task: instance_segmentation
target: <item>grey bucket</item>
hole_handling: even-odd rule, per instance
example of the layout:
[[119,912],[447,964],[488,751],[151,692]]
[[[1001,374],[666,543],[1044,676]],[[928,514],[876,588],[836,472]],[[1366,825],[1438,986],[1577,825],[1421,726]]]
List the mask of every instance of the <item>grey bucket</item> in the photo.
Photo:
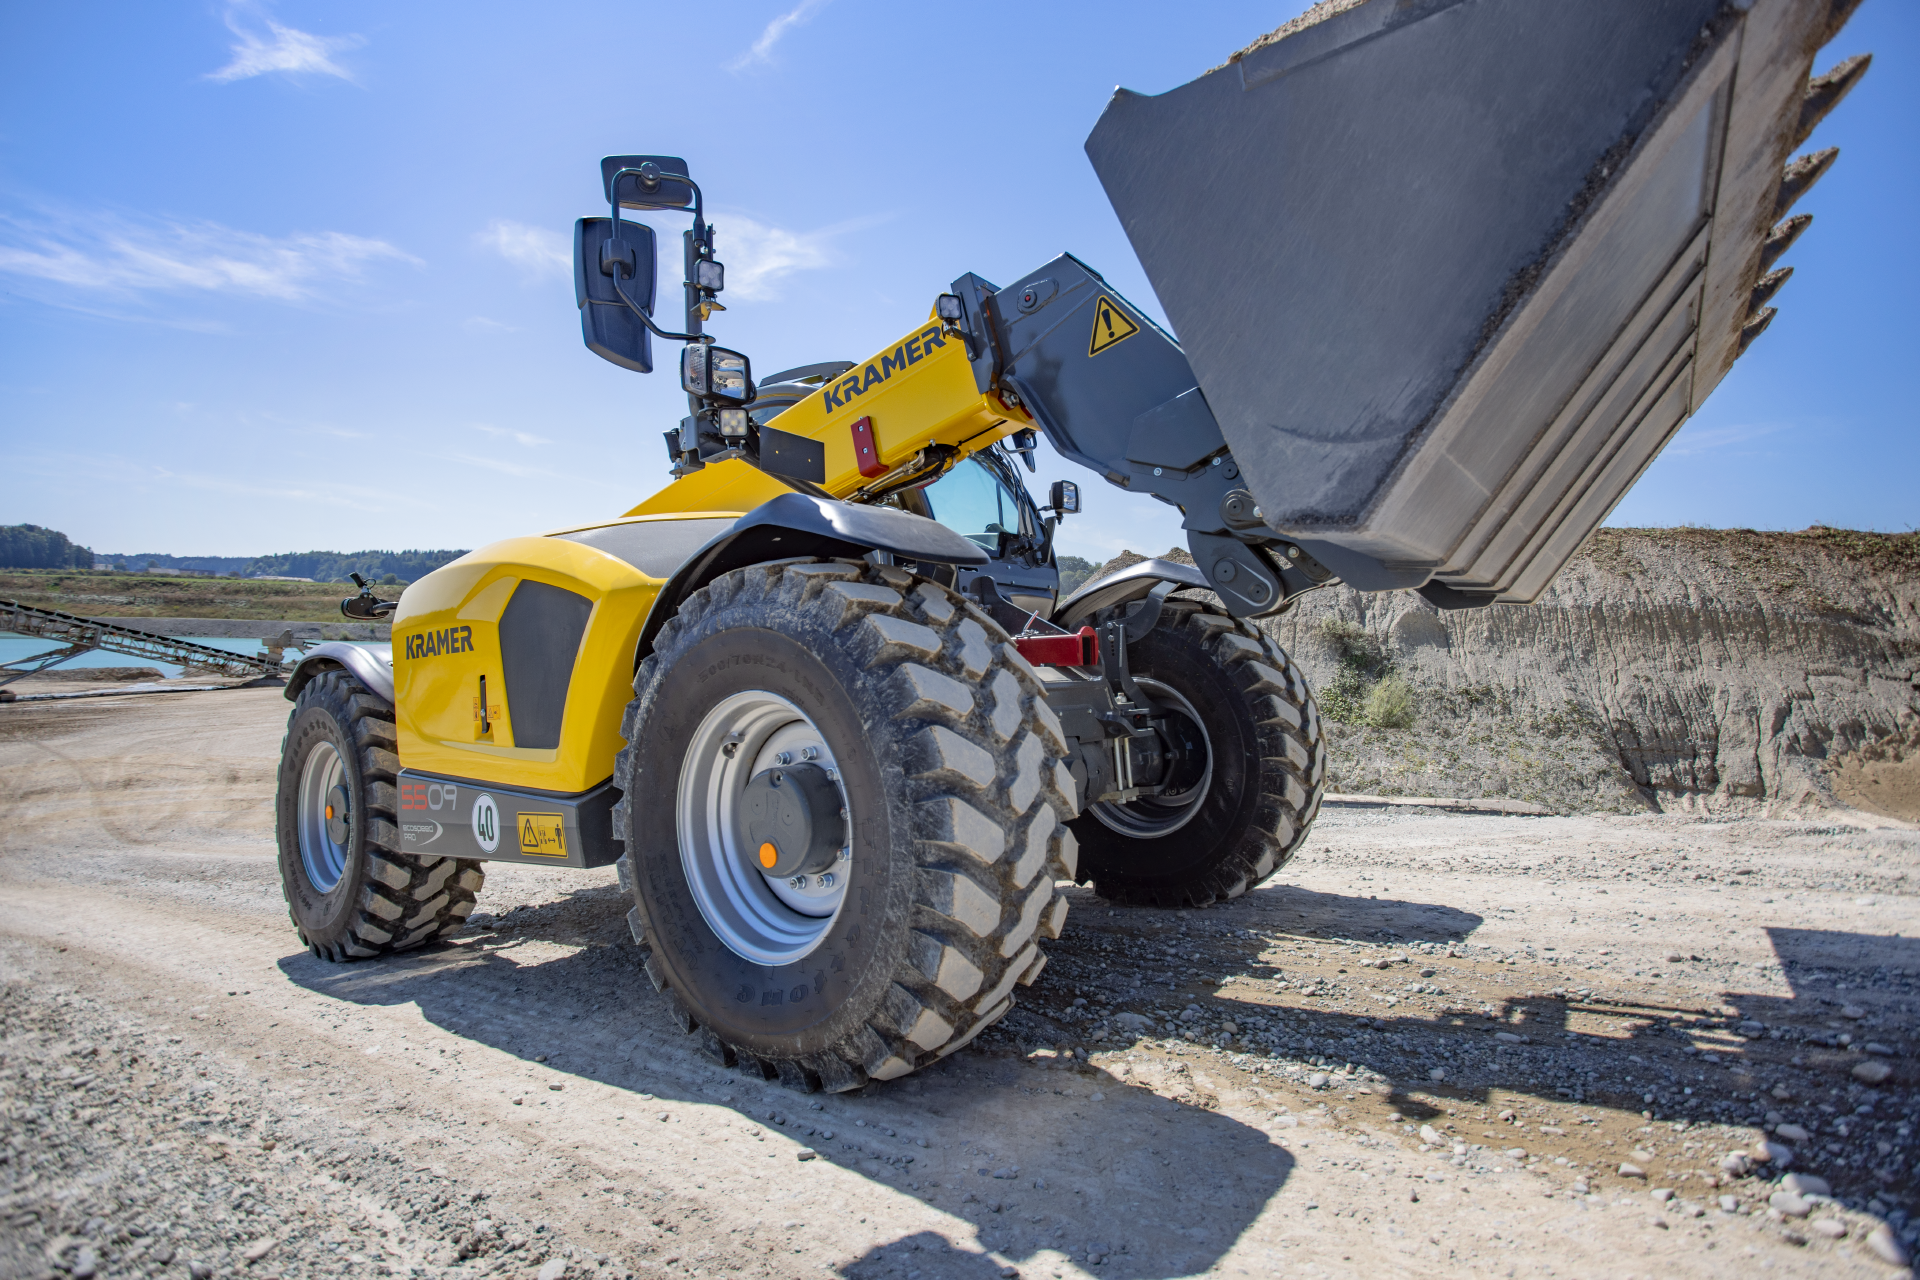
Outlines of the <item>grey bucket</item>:
[[1207,400],[1275,535],[1332,543],[1356,554],[1343,576],[1363,590],[1441,583],[1465,602],[1535,600],[1770,318],[1768,266],[1803,223],[1775,227],[1830,156],[1788,170],[1788,156],[1865,67],[1809,85],[1812,61],[1857,0],[1370,0],[1245,54],[1192,82],[1156,97],[1118,90],[1085,145]]

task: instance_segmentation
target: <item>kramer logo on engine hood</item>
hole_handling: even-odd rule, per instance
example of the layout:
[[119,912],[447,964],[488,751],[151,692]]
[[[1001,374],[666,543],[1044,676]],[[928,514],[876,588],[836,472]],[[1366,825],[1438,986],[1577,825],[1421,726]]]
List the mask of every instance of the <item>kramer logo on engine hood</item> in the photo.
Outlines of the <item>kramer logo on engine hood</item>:
[[470,626],[458,626],[409,635],[404,638],[403,654],[406,659],[411,660],[462,652],[474,652]]

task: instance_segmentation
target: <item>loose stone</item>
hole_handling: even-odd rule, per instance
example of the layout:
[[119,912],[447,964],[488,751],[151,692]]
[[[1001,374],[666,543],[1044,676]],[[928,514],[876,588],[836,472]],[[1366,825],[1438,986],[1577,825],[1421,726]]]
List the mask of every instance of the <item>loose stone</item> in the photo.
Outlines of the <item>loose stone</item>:
[[1769,1198],[1770,1207],[1789,1217],[1800,1218],[1807,1216],[1811,1209],[1809,1202],[1802,1197],[1789,1191],[1778,1191]]
[[1797,1172],[1785,1175],[1780,1182],[1783,1189],[1801,1196],[1832,1196],[1831,1186],[1827,1180],[1810,1174]]
[[1875,1058],[1860,1062],[1852,1068],[1850,1074],[1855,1078],[1869,1085],[1880,1085],[1892,1076],[1892,1068],[1885,1062]]

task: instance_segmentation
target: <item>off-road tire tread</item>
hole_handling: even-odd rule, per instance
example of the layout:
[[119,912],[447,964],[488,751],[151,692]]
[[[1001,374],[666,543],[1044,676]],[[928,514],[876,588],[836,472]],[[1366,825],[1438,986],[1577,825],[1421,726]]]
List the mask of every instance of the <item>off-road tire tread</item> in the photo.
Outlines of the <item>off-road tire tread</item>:
[[1201,648],[1230,675],[1250,704],[1259,735],[1261,762],[1258,814],[1241,845],[1210,870],[1177,886],[1139,881],[1084,868],[1079,882],[1092,884],[1099,897],[1120,904],[1166,908],[1199,907],[1236,898],[1279,872],[1302,846],[1318,811],[1326,779],[1327,745],[1322,718],[1304,673],[1266,631],[1252,621],[1235,619],[1210,603],[1177,597],[1167,601],[1159,626],[1171,629],[1196,629],[1204,634]]
[[[831,642],[863,657],[867,679],[857,692],[863,723],[897,723],[906,744],[905,798],[919,871],[908,953],[862,1026],[825,1051],[783,1061],[759,1057],[699,1025],[677,993],[669,992],[679,1026],[704,1033],[714,1057],[800,1089],[842,1091],[907,1074],[972,1040],[1011,1008],[1010,988],[1034,970],[1038,939],[1057,936],[1068,906],[1055,882],[1072,882],[1077,862],[1076,838],[1066,824],[1077,812],[1058,722],[1044,702],[1041,681],[1001,628],[976,605],[945,587],[894,567],[847,560],[796,559],[759,564],[728,573],[688,597],[661,630],[635,678],[635,697],[625,712],[615,778],[624,790],[613,811],[614,836],[632,849],[631,781],[637,742],[655,686],[685,648],[726,626],[730,610],[811,612],[825,618]],[[639,893],[635,893],[637,934],[654,941]],[[650,956],[647,969],[657,989],[667,985],[667,969]],[[996,855],[989,846],[998,836],[1006,847]],[[670,794],[677,780],[656,783]]]
[[[484,882],[484,864],[477,860],[442,857],[423,858],[398,852],[397,775],[399,767],[393,707],[343,669],[321,673],[300,691],[288,724],[310,707],[323,707],[345,728],[355,747],[364,790],[366,833],[364,845],[369,864],[343,938],[327,945],[311,939],[295,920],[302,941],[316,957],[335,963],[414,949],[453,934],[465,924]],[[289,745],[283,737],[282,757]]]

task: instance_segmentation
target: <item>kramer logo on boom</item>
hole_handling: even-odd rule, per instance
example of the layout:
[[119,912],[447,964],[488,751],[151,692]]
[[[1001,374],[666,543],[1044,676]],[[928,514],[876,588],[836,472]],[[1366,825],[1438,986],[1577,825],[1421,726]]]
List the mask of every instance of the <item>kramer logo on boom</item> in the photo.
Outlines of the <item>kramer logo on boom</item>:
[[939,325],[931,325],[913,336],[875,363],[868,363],[863,370],[851,373],[822,391],[823,407],[829,411],[843,407],[854,398],[890,379],[895,372],[902,370],[926,357],[936,347],[945,347],[945,341]]

